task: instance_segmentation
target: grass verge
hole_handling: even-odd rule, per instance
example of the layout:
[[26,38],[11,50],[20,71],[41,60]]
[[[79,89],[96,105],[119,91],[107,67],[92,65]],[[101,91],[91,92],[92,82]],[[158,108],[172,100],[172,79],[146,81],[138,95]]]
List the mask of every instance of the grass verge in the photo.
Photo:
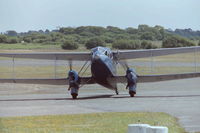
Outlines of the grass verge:
[[61,49],[60,45],[46,44],[32,43],[24,43],[10,44],[2,44],[1,42],[0,47],[0,49],[3,50],[11,50],[24,49],[28,50],[39,49]]
[[181,133],[185,132],[183,128],[177,123],[177,119],[167,114],[163,113],[154,113],[146,112],[142,113],[136,112],[130,112],[128,113],[106,113],[84,114],[66,115],[44,116],[38,116],[18,117],[14,117],[0,118],[0,132],[3,133],[59,133],[123,133],[127,132],[128,124],[135,123],[144,123],[152,125],[163,126],[167,126],[169,129],[169,133]]

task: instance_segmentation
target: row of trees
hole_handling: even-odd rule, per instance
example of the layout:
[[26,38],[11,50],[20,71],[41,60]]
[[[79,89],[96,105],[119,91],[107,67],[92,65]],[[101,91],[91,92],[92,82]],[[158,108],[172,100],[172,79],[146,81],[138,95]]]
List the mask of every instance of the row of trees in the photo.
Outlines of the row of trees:
[[195,43],[185,38],[178,36],[172,36],[172,35],[167,37],[163,40],[162,47],[166,48],[179,47],[194,46],[195,46]]
[[[55,30],[50,32],[49,30],[43,31],[42,30],[38,31],[31,31],[24,33],[17,33],[14,31],[10,31],[5,34],[0,34],[0,43],[6,43],[10,44],[17,43],[29,43],[52,44],[57,44],[61,45],[63,49],[75,49],[82,45],[89,49],[96,46],[104,46],[108,45],[114,48],[123,49],[131,49],[146,48],[169,47],[191,46],[196,45],[187,38],[175,35],[171,32],[167,31],[161,26],[157,26],[151,27],[147,25],[139,25],[138,28],[134,28],[130,27],[125,29],[117,28],[119,27],[107,26],[106,28],[97,26],[82,26],[74,28],[72,27],[60,28],[59,30]],[[162,41],[164,45],[160,46],[156,45],[153,42],[155,41]]]
[[35,43],[62,42],[63,40],[67,40],[72,39],[76,41],[81,44],[82,43],[84,43],[91,38],[95,37],[99,37],[105,41],[107,43],[111,43],[115,40],[122,39],[127,39],[136,40],[134,39],[143,40],[162,40],[164,37],[164,28],[160,26],[150,27],[147,25],[139,25],[137,29],[135,28],[130,27],[125,29],[119,29],[121,28],[110,26],[105,27],[107,28],[96,26],[83,26],[75,28],[71,27],[61,28],[59,30],[51,32],[47,31],[44,32],[40,31],[35,31],[24,33],[18,33],[14,31],[8,31],[4,34],[8,37],[9,36],[13,36],[18,37],[19,41],[23,41],[29,43]]
[[[143,40],[128,40],[122,39],[116,40],[112,43],[112,48],[121,49],[155,49],[161,47],[165,48],[182,47],[191,46],[195,46],[196,44],[189,40],[179,36],[169,36],[163,40],[161,46],[154,42],[155,41]],[[102,40],[100,38],[94,37],[96,38],[92,38],[85,43],[85,47],[88,49],[95,48],[93,47],[100,46],[106,46],[106,43]],[[74,41],[70,40],[72,41],[65,41],[62,46],[63,49],[77,49],[79,46],[79,44]],[[200,47],[200,40],[198,44]]]
[[167,30],[168,32],[179,35],[185,37],[192,39],[195,39],[193,40],[198,39],[199,39],[200,35],[200,31],[199,30],[195,31],[194,31],[190,28],[186,29],[177,29],[173,31],[174,30]]
[[108,43],[112,42],[117,39],[130,39],[149,40],[162,40],[164,37],[164,28],[160,26],[150,27],[147,25],[139,25],[137,29],[135,28],[130,27],[125,29],[121,29],[117,27],[109,26],[105,27],[107,28],[95,26],[83,26],[75,28],[69,27],[65,28],[61,28],[60,27],[59,32],[64,34],[67,35],[78,35],[82,37],[86,37],[88,38],[97,36],[103,38]]
[[2,34],[0,34],[0,43],[12,43],[10,44],[17,43],[23,43],[21,42],[30,43],[39,43],[44,44],[48,43],[53,44],[60,43],[60,44],[64,42],[65,40],[69,40],[69,39],[73,40],[73,38],[68,36],[63,35],[62,33],[57,32],[53,32],[48,34],[37,33],[33,33],[22,36],[10,36]]

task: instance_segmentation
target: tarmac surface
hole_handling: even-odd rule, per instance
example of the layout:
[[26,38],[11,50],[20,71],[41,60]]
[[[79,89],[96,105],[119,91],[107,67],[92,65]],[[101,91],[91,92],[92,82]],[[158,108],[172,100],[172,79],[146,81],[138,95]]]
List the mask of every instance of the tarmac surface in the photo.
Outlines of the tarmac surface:
[[0,117],[26,116],[37,115],[45,115],[68,114],[90,113],[103,112],[136,112],[140,111],[145,112],[164,112],[170,114],[178,119],[179,123],[189,132],[195,132],[200,131],[200,78],[195,78],[191,79],[177,80],[172,81],[168,81],[153,83],[146,83],[138,84],[137,91],[137,95],[133,98],[129,97],[128,93],[124,85],[119,85],[120,90],[119,91],[120,95],[115,95],[114,91],[109,90],[98,85],[87,85],[80,89],[79,96],[77,100],[72,100],[70,95],[65,86],[55,86],[35,85],[13,84],[0,84]]

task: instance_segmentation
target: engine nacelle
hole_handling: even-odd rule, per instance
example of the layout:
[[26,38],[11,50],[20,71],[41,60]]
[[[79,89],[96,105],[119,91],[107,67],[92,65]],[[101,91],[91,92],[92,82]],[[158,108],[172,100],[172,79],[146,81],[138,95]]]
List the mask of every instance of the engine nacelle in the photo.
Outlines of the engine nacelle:
[[80,79],[77,72],[73,70],[71,70],[68,72],[69,86],[69,90],[71,90],[71,94],[73,99],[76,99],[78,95],[79,86],[80,82]]
[[137,75],[134,69],[132,69],[128,68],[126,72],[127,84],[126,88],[130,89],[129,90],[129,93],[132,98],[136,93],[137,78]]

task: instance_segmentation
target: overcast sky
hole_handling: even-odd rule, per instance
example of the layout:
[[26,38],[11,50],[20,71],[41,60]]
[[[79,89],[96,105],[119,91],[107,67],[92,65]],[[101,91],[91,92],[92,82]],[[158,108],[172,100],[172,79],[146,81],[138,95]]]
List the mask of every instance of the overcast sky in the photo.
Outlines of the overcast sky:
[[195,30],[200,30],[200,0],[0,0],[0,32],[4,32],[8,30],[15,30],[19,32],[31,30],[36,30],[43,29],[41,30],[49,29],[51,30],[60,27],[74,27],[86,25],[101,26],[105,27],[109,25],[123,28],[132,27],[136,27],[140,24],[146,24],[151,26],[160,25],[169,28],[173,29],[178,28],[191,28]]

